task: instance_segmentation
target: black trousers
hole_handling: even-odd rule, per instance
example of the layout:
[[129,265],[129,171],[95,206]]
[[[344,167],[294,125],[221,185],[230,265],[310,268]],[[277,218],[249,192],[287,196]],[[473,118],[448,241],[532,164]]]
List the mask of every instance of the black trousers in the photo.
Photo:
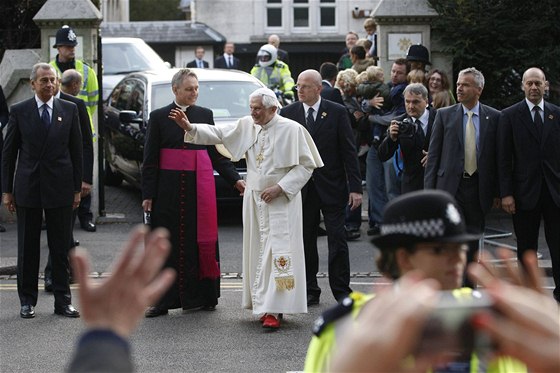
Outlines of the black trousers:
[[[36,305],[38,294],[38,277],[40,257],[40,242],[43,208],[26,208],[17,206],[18,251],[17,276],[18,293],[21,305]],[[70,231],[72,215],[72,206],[44,210],[47,229],[47,240],[53,268],[52,278],[53,282],[53,291],[55,299],[55,307],[61,307],[71,303],[71,297],[68,276],[68,252],[70,240]]]
[[322,212],[327,235],[328,249],[328,267],[329,283],[332,292],[337,301],[341,300],[351,292],[350,285],[350,273],[349,252],[346,238],[345,225],[345,205],[337,206],[322,204],[312,180],[306,186],[303,203],[303,234],[305,257],[307,288],[308,296],[319,296],[321,292],[316,277],[319,270],[319,259],[317,246],[318,228],[320,221],[320,213]]
[[544,221],[544,226],[545,238],[550,252],[553,274],[555,284],[554,297],[560,301],[560,207],[556,205],[551,195],[545,180],[543,180],[541,192],[537,205],[532,210],[523,210],[516,207],[516,213],[512,215],[514,228],[517,239],[517,254],[520,261],[526,250],[538,250],[538,244],[539,232],[541,219]]
[[[464,217],[468,232],[474,234],[483,234],[485,227],[485,215],[480,205],[479,190],[479,180],[478,173],[476,173],[469,178],[462,178],[460,182],[458,190],[455,197],[458,204]],[[478,261],[476,255],[479,249],[479,241],[474,241],[469,243],[469,248],[467,254],[467,263]],[[464,286],[473,287],[474,285],[465,275],[463,283]]]
[[[75,247],[74,243],[75,241],[73,233],[76,218],[78,215],[78,209],[73,209],[72,216],[70,232],[70,239],[68,247],[68,251],[69,250]],[[44,270],[44,275],[45,281],[46,283],[49,279],[52,283],[52,264],[51,255],[49,255],[48,258],[47,263]],[[72,269],[68,268],[68,272],[70,277],[71,277],[71,270]]]

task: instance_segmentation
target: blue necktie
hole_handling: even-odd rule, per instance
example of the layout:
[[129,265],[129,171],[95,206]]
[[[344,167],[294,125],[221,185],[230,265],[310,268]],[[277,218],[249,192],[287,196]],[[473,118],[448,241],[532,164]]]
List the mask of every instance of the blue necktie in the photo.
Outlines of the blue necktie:
[[43,110],[41,115],[41,119],[46,129],[47,129],[50,127],[51,121],[50,116],[48,110],[48,106],[47,104],[43,104],[42,107]]

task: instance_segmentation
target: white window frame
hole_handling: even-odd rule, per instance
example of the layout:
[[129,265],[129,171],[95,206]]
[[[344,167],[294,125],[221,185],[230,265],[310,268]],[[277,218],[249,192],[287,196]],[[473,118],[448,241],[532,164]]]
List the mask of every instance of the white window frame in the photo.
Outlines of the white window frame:
[[[268,9],[275,8],[282,8],[282,25],[279,27],[271,27],[267,25],[265,20],[264,29],[265,33],[272,33],[285,32],[293,34],[329,34],[338,31],[339,19],[337,10],[340,5],[340,0],[336,0],[332,3],[323,3],[319,0],[310,0],[306,3],[297,3],[293,0],[282,0],[281,3],[270,3],[266,0],[264,0],[265,10],[265,19],[268,19]],[[305,27],[296,27],[294,24],[294,8],[307,8],[309,13],[309,26]],[[320,12],[321,8],[335,8],[335,13],[334,26],[320,26]]]

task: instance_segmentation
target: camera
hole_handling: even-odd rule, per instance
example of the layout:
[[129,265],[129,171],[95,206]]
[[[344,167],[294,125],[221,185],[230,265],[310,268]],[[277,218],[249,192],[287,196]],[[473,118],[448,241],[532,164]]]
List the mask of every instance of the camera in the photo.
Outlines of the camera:
[[399,135],[400,137],[411,138],[414,136],[415,132],[415,126],[413,122],[410,118],[405,118],[401,121],[396,121],[398,125],[399,131]]
[[442,291],[437,306],[428,319],[424,326],[416,353],[424,355],[441,352],[452,352],[462,356],[470,356],[473,351],[484,352],[493,350],[493,345],[488,335],[482,331],[475,329],[472,324],[472,319],[474,315],[482,311],[494,312],[493,307],[493,302],[487,293],[481,291],[463,292],[463,290],[455,290],[453,291]]

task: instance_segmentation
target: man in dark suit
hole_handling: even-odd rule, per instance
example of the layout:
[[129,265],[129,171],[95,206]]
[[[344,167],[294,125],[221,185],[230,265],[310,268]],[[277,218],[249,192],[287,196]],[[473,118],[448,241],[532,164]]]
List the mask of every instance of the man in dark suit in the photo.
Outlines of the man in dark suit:
[[[498,204],[496,144],[499,111],[478,101],[484,87],[484,77],[481,72],[474,68],[468,68],[460,71],[457,82],[457,90],[458,104],[438,110],[433,126],[428,151],[428,157],[423,186],[427,189],[442,189],[454,196],[462,210],[467,226],[471,233],[484,233],[485,216],[493,206]],[[478,247],[478,241],[470,244],[467,260],[471,263],[474,259],[474,254]]]
[[268,44],[273,45],[277,50],[277,59],[281,61],[288,65],[289,65],[289,55],[287,51],[279,48],[280,44],[280,39],[278,35],[274,34],[273,34],[269,36],[268,40]]
[[234,43],[230,42],[226,42],[224,46],[224,53],[214,61],[214,68],[233,69],[240,69],[240,62],[238,58],[233,55],[235,48]]
[[191,61],[186,64],[186,67],[191,68],[209,68],[209,64],[207,61],[203,60],[205,53],[205,49],[201,46],[197,46],[195,50],[195,59]]
[[72,306],[68,275],[68,253],[70,242],[70,233],[73,208],[79,207],[82,178],[82,140],[76,104],[53,97],[57,82],[56,70],[50,64],[38,63],[33,66],[30,79],[35,96],[12,106],[3,154],[2,173],[3,202],[10,212],[17,212],[18,244],[17,278],[18,292],[21,304],[20,317],[31,318],[35,316],[34,308],[37,302],[41,227],[43,211],[45,215],[49,252],[52,260],[53,274],[54,312],[69,317],[79,317],[79,312]]
[[498,163],[500,192],[502,207],[507,213],[512,214],[515,233],[517,237],[517,249],[518,259],[521,260],[526,250],[537,250],[540,222],[543,218],[546,241],[550,252],[555,285],[554,298],[560,302],[560,154],[560,108],[543,100],[546,84],[546,79],[543,71],[537,68],[530,68],[523,74],[522,87],[525,93],[525,100],[504,109],[500,117],[498,135]]
[[[82,165],[83,169],[82,176],[80,208],[73,210],[72,226],[70,244],[70,248],[78,246],[79,242],[74,239],[73,232],[74,221],[86,197],[90,196],[93,180],[93,169],[94,157],[91,124],[85,103],[82,99],[75,97],[81,86],[81,76],[75,69],[68,69],[63,74],[63,78],[57,80],[57,86],[54,97],[72,102],[77,105],[81,132],[82,137],[83,161]],[[44,273],[44,287],[45,291],[52,292],[52,264],[50,255]],[[71,86],[77,87],[77,91],[67,91],[71,94],[64,93],[62,89],[68,90]],[[77,84],[70,84],[75,79]],[[68,76],[74,77],[68,80]],[[89,207],[84,209],[89,211]]]
[[[388,131],[388,136],[383,139],[378,149],[378,155],[380,160],[384,162],[391,158],[400,146],[400,154],[397,153],[398,157],[402,157],[403,163],[401,186],[401,194],[413,191],[424,189],[424,168],[426,164],[428,146],[433,123],[436,115],[436,110],[428,108],[428,92],[425,86],[419,83],[414,83],[406,87],[404,91],[404,98],[406,113],[397,117],[392,121]],[[407,129],[399,130],[399,122],[405,124]]]
[[[9,118],[9,112],[6,100],[3,91],[2,87],[0,85],[0,190],[1,188],[1,165],[3,145],[3,128],[7,125]],[[0,223],[0,233],[6,231],[6,228]],[[1,205],[1,199],[0,202]]]
[[281,115],[306,126],[316,144],[325,166],[315,170],[312,177],[303,190],[303,228],[306,271],[308,305],[318,304],[321,290],[317,282],[318,264],[317,240],[320,212],[322,212],[327,233],[329,256],[328,261],[329,283],[334,296],[339,301],[346,297],[351,291],[349,286],[350,276],[349,255],[345,229],[345,213],[346,205],[350,205],[353,210],[360,207],[362,200],[362,190],[355,142],[346,107],[321,98],[320,94],[322,87],[320,74],[315,70],[305,70],[298,76],[297,85],[299,101],[281,109]]
[[321,97],[327,100],[332,101],[344,106],[344,104],[340,90],[334,87],[337,78],[338,70],[335,64],[330,62],[324,62],[320,67],[319,71],[321,75],[322,79],[322,84]]

